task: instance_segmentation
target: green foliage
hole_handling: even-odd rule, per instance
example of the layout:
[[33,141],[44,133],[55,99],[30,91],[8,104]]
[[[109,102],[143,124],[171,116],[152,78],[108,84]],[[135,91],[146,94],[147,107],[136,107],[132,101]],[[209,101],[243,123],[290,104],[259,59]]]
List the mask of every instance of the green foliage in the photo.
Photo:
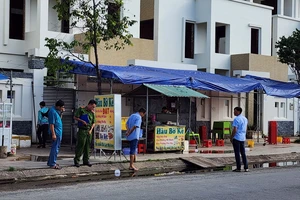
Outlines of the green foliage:
[[299,85],[300,82],[299,77],[300,73],[300,32],[297,28],[290,37],[286,37],[284,36],[280,38],[280,40],[276,43],[275,47],[279,49],[277,53],[279,57],[279,61],[282,63],[289,65],[291,69],[296,76],[296,78]]
[[131,40],[132,36],[127,29],[137,21],[131,20],[126,16],[121,18],[120,16],[123,4],[123,0],[63,0],[65,1],[56,0],[56,4],[53,8],[57,11],[59,20],[70,20],[70,28],[75,28],[81,30],[84,35],[84,39],[81,41],[74,41],[70,43],[54,38],[46,38],[46,46],[50,51],[46,59],[45,64],[49,71],[49,76],[54,79],[57,78],[57,72],[64,71],[69,71],[72,67],[60,62],[61,58],[65,59],[76,58],[84,62],[84,55],[75,53],[73,49],[77,48],[81,49],[83,54],[87,54],[92,47],[94,49],[95,59],[95,63],[90,63],[97,69],[98,85],[99,94],[101,91],[101,73],[98,69],[99,61],[97,48],[100,43],[104,41],[104,47],[106,50],[111,49],[119,50],[124,49],[126,45],[132,45]]

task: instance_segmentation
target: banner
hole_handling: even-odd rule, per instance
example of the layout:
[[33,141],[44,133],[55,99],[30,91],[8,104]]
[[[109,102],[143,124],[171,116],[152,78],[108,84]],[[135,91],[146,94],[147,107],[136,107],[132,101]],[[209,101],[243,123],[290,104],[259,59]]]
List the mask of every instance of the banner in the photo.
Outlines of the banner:
[[96,95],[95,98],[97,105],[95,111],[96,124],[94,130],[94,149],[120,150],[121,148],[121,110],[121,95]]
[[155,129],[155,134],[154,138],[155,140],[154,147],[154,151],[169,151],[182,150],[184,149],[185,131],[185,126],[156,126]]

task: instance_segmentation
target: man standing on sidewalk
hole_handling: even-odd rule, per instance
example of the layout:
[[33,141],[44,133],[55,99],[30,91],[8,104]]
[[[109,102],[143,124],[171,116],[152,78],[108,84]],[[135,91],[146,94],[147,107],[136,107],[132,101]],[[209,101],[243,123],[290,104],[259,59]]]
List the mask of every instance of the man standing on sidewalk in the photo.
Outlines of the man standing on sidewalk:
[[234,151],[235,152],[236,166],[237,168],[234,170],[233,171],[237,172],[241,172],[241,165],[240,154],[241,154],[245,172],[249,172],[247,160],[245,152],[245,145],[247,126],[248,122],[247,118],[241,115],[242,111],[242,108],[238,107],[235,108],[234,109],[234,114],[236,117],[233,122],[232,126],[233,128],[231,137],[231,141],[233,145]]
[[54,169],[60,169],[59,165],[56,162],[59,151],[62,138],[63,125],[62,124],[61,116],[65,109],[64,108],[64,103],[62,100],[58,100],[55,105],[50,110],[48,114],[49,122],[50,132],[52,139],[52,144],[50,154],[49,156],[47,165]]
[[86,165],[90,167],[92,166],[90,162],[89,163],[90,146],[92,138],[92,132],[95,125],[95,119],[94,110],[96,107],[96,101],[94,100],[90,100],[88,104],[85,108],[79,108],[76,112],[74,118],[74,119],[78,121],[78,126],[79,130],[77,134],[77,139],[75,151],[74,165],[77,167],[80,167],[80,158],[83,153],[83,165]]
[[127,130],[126,134],[127,138],[130,142],[130,165],[129,169],[132,170],[138,170],[133,164],[133,163],[136,159],[136,149],[137,147],[141,129],[142,117],[144,117],[146,113],[146,111],[144,108],[140,108],[138,112],[131,115],[126,123]]
[[49,110],[46,106],[46,103],[43,101],[39,103],[41,109],[39,110],[38,115],[38,127],[37,134],[39,141],[39,146],[36,148],[45,148],[46,144],[46,142],[48,134],[48,123],[49,125],[48,118],[48,114]]

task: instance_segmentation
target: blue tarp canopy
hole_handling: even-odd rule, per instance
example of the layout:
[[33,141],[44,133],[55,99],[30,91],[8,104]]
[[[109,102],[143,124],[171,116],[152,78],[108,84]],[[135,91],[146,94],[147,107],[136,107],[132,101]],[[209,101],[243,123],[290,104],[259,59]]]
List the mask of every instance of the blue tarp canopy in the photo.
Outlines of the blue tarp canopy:
[[297,84],[292,83],[288,82],[284,82],[273,80],[268,78],[264,78],[255,76],[248,75],[243,78],[244,79],[245,79],[259,82],[262,86],[263,89],[267,95],[280,97],[287,98],[299,97],[300,95],[300,86]]
[[[245,78],[236,78],[223,76],[215,74],[198,71],[184,70],[177,70],[156,68],[141,66],[114,66],[100,65],[99,69],[101,70],[103,78],[109,78],[116,79],[125,84],[146,84],[169,85],[180,85],[195,89],[216,91],[234,93],[249,92],[253,90],[264,90],[267,95],[288,98],[296,97],[300,96],[300,86],[296,84],[278,81],[270,79],[247,75]],[[92,76],[96,76],[96,70],[92,64],[79,61],[68,61],[64,60],[61,62],[67,62],[75,67],[69,72],[73,73]]]
[[[249,92],[255,89],[261,89],[261,85],[259,82],[250,80],[234,78],[213,74],[204,72],[187,70],[177,70],[156,68],[141,66],[125,66],[127,67],[99,65],[102,72],[102,78],[111,78],[116,79],[125,84],[144,84],[175,85],[182,85],[190,88],[202,90],[207,90],[225,92],[236,93],[245,92]],[[94,67],[91,63],[86,63],[78,61],[63,61],[68,63],[74,66],[73,70],[69,71],[72,73],[92,76],[96,76],[96,71]]]
[[10,79],[8,77],[2,74],[0,74],[0,80],[5,80]]

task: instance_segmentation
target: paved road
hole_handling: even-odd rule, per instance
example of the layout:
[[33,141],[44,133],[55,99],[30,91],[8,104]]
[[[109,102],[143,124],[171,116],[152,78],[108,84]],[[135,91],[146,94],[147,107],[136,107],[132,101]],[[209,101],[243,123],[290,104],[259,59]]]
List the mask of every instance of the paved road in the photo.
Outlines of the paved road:
[[89,183],[78,183],[77,185],[63,186],[47,188],[0,193],[0,200],[18,200],[41,199],[45,200],[56,199],[72,200],[77,199],[85,199],[94,200],[92,199],[115,200],[128,199],[133,200],[137,199],[152,200],[162,199],[167,200],[197,199],[220,200],[251,200],[258,199],[271,200],[300,199],[300,167],[292,167],[290,168],[262,169],[254,170],[248,173],[222,172],[203,174],[193,174],[176,176],[145,178],[137,178],[130,180],[109,181]]

